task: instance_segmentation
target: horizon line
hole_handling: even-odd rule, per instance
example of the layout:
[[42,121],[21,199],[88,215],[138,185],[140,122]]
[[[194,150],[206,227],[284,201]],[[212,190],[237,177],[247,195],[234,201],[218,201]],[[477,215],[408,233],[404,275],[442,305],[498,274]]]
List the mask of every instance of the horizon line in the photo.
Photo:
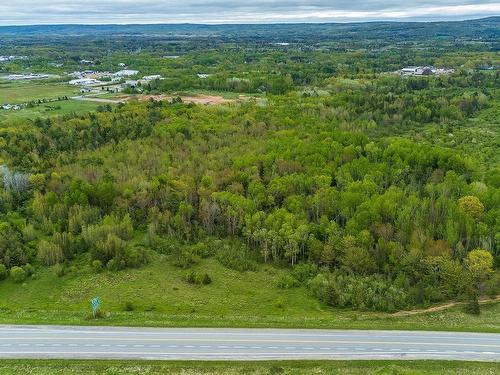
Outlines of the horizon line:
[[500,14],[498,15],[473,17],[469,18],[447,19],[442,19],[438,20],[432,19],[424,20],[407,18],[405,19],[388,19],[357,21],[317,21],[289,22],[283,21],[271,22],[233,22],[231,21],[223,23],[215,22],[160,22],[115,23],[102,23],[98,22],[94,23],[42,23],[0,24],[0,27],[15,27],[38,26],[125,26],[178,25],[207,26],[243,25],[291,25],[316,24],[320,25],[335,24],[356,24],[379,23],[440,23],[447,22],[451,23],[456,22],[462,22],[484,20],[495,18],[500,18]]

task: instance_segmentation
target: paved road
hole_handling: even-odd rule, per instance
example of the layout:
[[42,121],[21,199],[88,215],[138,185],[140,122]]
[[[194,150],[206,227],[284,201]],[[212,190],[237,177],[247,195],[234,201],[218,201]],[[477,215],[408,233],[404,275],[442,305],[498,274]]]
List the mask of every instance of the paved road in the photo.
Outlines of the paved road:
[[249,329],[179,329],[104,327],[40,326],[0,326],[0,358],[30,358],[155,359],[204,360],[325,359],[442,359],[465,360],[500,361],[500,334],[452,333],[444,332],[376,331]]

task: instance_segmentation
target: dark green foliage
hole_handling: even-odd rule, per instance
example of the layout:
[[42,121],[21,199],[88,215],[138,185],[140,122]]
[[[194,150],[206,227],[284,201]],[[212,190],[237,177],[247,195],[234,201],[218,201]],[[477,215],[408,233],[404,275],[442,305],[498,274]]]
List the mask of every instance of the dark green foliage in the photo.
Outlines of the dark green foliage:
[[192,271],[188,272],[185,276],[185,280],[190,284],[199,285],[207,285],[209,284],[213,281],[207,273],[200,273]]
[[122,310],[126,311],[131,312],[129,311],[134,311],[134,304],[133,306],[132,302],[128,301],[126,303],[125,301],[124,309]]
[[464,311],[469,314],[475,315],[479,315],[480,313],[480,307],[477,294],[475,293],[470,293],[467,297],[467,299],[464,305]]
[[6,279],[8,275],[8,271],[5,265],[1,263],[0,264],[0,280],[2,280]]
[[309,283],[309,287],[312,293],[326,304],[337,307],[349,307],[364,310],[387,311],[389,312],[404,308],[408,306],[408,297],[404,290],[393,285],[388,281],[380,277],[372,277],[351,276],[332,273],[334,274],[319,274]]
[[257,265],[252,256],[249,250],[244,245],[232,244],[233,245],[223,244],[217,251],[216,255],[216,259],[222,264],[228,268],[236,270],[241,272],[246,271],[251,271],[256,269]]

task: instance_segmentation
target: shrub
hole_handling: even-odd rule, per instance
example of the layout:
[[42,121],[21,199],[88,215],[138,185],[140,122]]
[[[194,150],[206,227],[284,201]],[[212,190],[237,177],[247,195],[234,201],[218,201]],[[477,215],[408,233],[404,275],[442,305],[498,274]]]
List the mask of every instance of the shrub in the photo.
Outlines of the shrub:
[[309,284],[309,288],[312,294],[325,303],[332,306],[339,307],[348,307],[376,311],[385,311],[389,312],[404,308],[408,305],[408,299],[407,292],[403,289],[392,284],[391,281],[379,276],[369,276],[365,277],[332,273],[318,274]]
[[210,277],[207,273],[197,273],[193,271],[186,273],[184,277],[185,281],[191,284],[196,285],[207,285],[211,283],[212,281]]
[[16,266],[15,266],[11,268],[10,273],[11,276],[14,282],[19,283],[23,282],[26,278],[26,273],[23,268]]
[[478,299],[476,294],[471,294],[468,298],[464,306],[464,312],[474,315],[479,315],[480,313],[480,307]]
[[47,266],[51,266],[61,262],[64,260],[64,256],[63,251],[58,245],[52,243],[45,240],[43,240],[38,243],[37,257],[39,261],[43,264]]
[[224,245],[217,251],[216,258],[221,264],[228,268],[236,270],[241,272],[246,271],[255,271],[257,268],[257,263],[253,259],[248,248],[242,245],[239,246],[237,245],[234,246]]
[[58,263],[53,266],[53,272],[55,276],[60,277],[64,276],[66,272],[66,270],[64,266],[62,264]]
[[282,289],[289,289],[300,286],[300,282],[291,275],[289,274],[284,274],[278,279],[277,286]]
[[173,264],[178,267],[184,268],[188,268],[196,264],[200,261],[200,257],[194,252],[192,247],[186,246],[179,246],[172,251],[172,256]]
[[292,269],[292,274],[295,279],[302,283],[306,282],[316,276],[318,272],[318,268],[317,265],[309,263],[301,263],[297,265]]
[[0,263],[0,280],[4,280],[8,276],[8,272],[6,266],[2,263]]
[[101,261],[99,260],[93,260],[91,264],[93,270],[97,273],[101,272],[103,269],[103,265]]
[[26,274],[26,277],[32,276],[34,274],[34,270],[33,266],[29,263],[28,263],[21,267],[24,269],[24,270]]
[[132,303],[133,302],[127,301],[124,306],[124,311],[133,311],[134,309],[134,307]]

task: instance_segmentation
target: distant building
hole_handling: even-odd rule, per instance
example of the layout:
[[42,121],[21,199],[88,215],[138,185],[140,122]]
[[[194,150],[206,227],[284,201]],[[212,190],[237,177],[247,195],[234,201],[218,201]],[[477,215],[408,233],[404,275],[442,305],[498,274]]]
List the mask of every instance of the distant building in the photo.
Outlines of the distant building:
[[151,81],[159,79],[162,79],[162,76],[160,75],[148,75],[150,76],[145,76],[141,79],[144,81]]
[[418,76],[427,76],[437,74],[435,75],[444,74],[450,74],[455,72],[455,70],[454,69],[450,69],[430,67],[424,66],[426,67],[418,66],[409,66],[403,68],[399,71],[401,75]]
[[82,79],[77,79],[71,80],[68,82],[70,85],[79,86],[90,86],[95,85],[103,83],[102,82],[96,79],[92,78],[80,78]]
[[120,86],[122,86],[122,88],[135,88],[139,85],[139,81],[135,80],[128,80]]
[[126,69],[117,72],[112,75],[115,77],[125,77],[134,76],[138,74],[140,72],[136,70],[132,70]]
[[205,79],[209,77],[211,75],[203,73],[199,73],[197,74],[198,78],[203,79]]
[[21,108],[21,106],[20,105],[4,104],[1,108],[5,110],[20,110]]
[[12,74],[7,76],[6,79],[11,81],[24,80],[30,80],[45,79],[53,77],[58,77],[54,75],[45,74],[31,73],[29,74]]

